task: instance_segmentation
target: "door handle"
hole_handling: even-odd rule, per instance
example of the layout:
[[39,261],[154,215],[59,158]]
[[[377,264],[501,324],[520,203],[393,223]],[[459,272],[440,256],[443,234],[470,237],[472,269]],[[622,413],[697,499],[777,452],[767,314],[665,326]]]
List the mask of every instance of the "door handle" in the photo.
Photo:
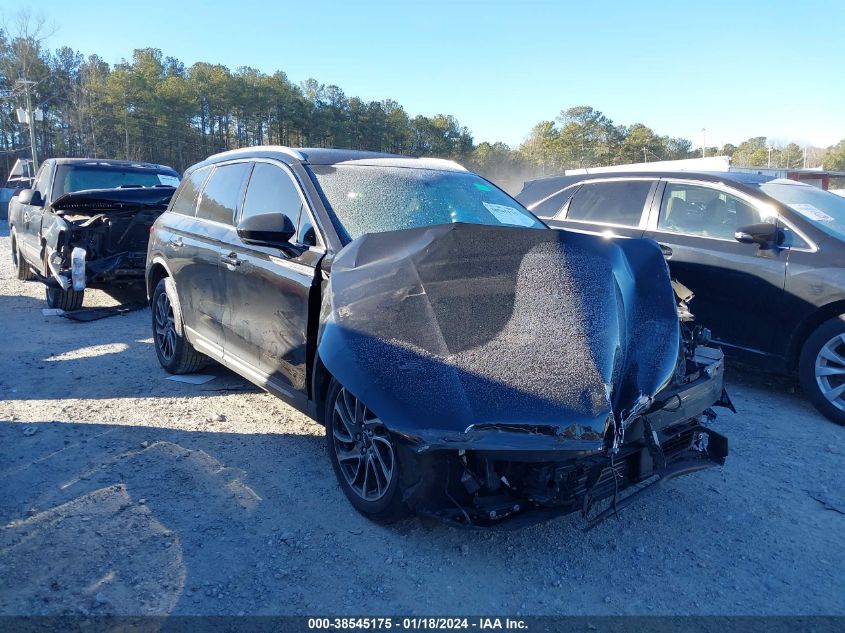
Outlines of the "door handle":
[[169,240],[169,245],[176,248],[180,248],[184,246],[184,243],[181,237],[177,237],[177,238]]
[[673,251],[671,247],[665,244],[659,244],[660,248],[663,254],[666,259],[670,259],[673,255]]
[[229,254],[220,256],[220,260],[224,263],[231,266],[238,266],[241,264],[241,260],[239,260],[236,253],[233,252]]

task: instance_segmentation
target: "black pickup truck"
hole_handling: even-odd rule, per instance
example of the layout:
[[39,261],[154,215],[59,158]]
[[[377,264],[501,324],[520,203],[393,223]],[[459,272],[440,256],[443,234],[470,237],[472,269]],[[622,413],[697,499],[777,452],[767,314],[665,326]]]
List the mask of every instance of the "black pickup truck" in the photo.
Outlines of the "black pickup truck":
[[37,279],[45,283],[48,307],[71,311],[81,307],[86,287],[111,287],[143,282],[149,230],[155,220],[166,208],[180,180],[178,172],[168,166],[115,160],[59,158],[46,160],[37,173],[32,188],[22,190],[8,203],[12,258],[18,278],[22,280]]

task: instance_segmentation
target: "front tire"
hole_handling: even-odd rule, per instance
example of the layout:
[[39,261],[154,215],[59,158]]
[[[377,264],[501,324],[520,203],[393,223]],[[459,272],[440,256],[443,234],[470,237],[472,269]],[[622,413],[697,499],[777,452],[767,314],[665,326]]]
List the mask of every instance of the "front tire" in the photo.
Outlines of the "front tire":
[[19,247],[15,229],[13,228],[11,232],[11,250],[12,260],[16,273],[16,279],[23,281],[29,281],[34,279],[34,275],[31,268],[25,260]]
[[338,481],[346,497],[358,512],[370,519],[383,524],[393,523],[408,514],[408,509],[402,497],[397,452],[389,433],[379,419],[360,401],[332,377],[327,396],[325,414],[327,451]]
[[72,289],[64,290],[60,288],[48,286],[46,289],[46,302],[49,308],[60,309],[69,312],[81,309],[84,299],[84,290],[78,291]]
[[155,350],[160,363],[165,370],[173,374],[194,373],[205,364],[207,357],[196,351],[186,336],[179,300],[174,281],[169,277],[165,277],[157,285],[154,291],[151,304],[153,336]]
[[799,378],[802,390],[814,406],[829,419],[841,425],[845,425],[845,314],[822,323],[809,337],[802,348],[799,364]]

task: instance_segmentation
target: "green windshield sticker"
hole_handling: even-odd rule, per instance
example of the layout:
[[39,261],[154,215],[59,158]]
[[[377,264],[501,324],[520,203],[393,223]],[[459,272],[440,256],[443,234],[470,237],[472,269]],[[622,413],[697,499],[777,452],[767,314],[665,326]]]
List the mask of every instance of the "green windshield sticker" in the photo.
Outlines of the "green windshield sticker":
[[487,185],[483,183],[474,183],[475,186],[478,190],[483,191],[491,191],[491,188]]

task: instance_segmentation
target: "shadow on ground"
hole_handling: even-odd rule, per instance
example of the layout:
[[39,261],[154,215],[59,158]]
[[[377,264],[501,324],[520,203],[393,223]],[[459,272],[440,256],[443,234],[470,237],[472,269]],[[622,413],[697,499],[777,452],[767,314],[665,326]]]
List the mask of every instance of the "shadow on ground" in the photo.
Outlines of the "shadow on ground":
[[198,387],[167,380],[168,374],[160,367],[154,351],[151,335],[150,312],[147,308],[91,322],[76,322],[57,316],[42,316],[44,302],[29,296],[0,296],[0,319],[4,324],[3,341],[4,353],[12,371],[0,373],[0,397],[4,400],[59,400],[69,398],[101,399],[151,397],[195,397],[223,391],[258,391],[258,389],[218,364],[212,362],[200,372],[216,375],[217,381]]

